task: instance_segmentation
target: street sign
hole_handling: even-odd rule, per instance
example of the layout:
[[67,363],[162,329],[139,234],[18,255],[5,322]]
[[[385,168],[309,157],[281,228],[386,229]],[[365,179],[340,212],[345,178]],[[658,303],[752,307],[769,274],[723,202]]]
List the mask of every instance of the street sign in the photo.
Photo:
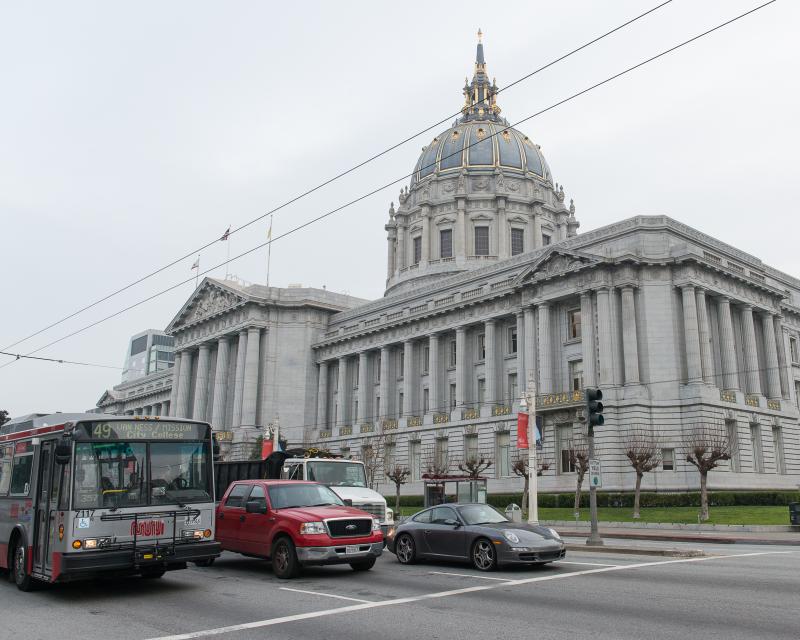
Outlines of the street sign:
[[601,465],[600,460],[596,459],[591,459],[589,462],[589,479],[590,487],[598,488],[602,488],[602,482]]

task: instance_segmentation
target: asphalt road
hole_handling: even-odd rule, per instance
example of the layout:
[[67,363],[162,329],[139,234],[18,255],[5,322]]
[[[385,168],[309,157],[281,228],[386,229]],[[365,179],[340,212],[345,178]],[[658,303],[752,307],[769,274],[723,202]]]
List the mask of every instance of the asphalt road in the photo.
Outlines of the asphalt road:
[[61,585],[26,594],[4,580],[0,585],[0,638],[169,640],[203,638],[226,640],[264,639],[312,639],[471,638],[619,639],[626,638],[760,638],[800,639],[800,549],[793,547],[723,545],[702,547],[713,555],[701,558],[672,558],[571,551],[565,561],[534,569],[512,569],[484,575],[460,564],[421,564],[401,567],[387,551],[370,573],[354,573],[346,566],[307,570],[301,578],[289,582],[274,578],[268,563],[227,553],[212,567],[172,572],[160,580],[109,580]]

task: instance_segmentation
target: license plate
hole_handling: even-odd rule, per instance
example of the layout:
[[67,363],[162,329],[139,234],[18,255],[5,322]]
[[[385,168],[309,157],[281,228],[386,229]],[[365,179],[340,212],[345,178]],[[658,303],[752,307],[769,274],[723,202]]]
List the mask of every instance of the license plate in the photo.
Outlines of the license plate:
[[353,554],[360,553],[360,549],[358,545],[347,545],[345,550],[347,555]]
[[199,514],[186,516],[185,521],[185,525],[199,525],[200,523],[201,514],[197,513]]

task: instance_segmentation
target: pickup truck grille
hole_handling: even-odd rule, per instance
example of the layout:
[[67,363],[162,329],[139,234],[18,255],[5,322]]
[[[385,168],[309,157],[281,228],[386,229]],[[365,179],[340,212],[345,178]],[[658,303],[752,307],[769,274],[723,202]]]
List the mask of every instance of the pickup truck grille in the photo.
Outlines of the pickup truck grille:
[[367,503],[359,504],[353,503],[353,506],[358,509],[365,511],[378,518],[381,522],[385,522],[386,518],[385,505],[381,503]]
[[372,531],[372,519],[360,518],[362,519],[335,519],[325,521],[331,538],[356,537],[361,537],[370,535]]

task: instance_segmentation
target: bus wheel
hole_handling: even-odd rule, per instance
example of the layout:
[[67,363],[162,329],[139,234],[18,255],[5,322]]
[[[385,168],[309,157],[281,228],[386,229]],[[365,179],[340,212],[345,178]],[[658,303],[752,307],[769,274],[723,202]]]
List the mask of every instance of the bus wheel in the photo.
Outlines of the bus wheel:
[[158,579],[162,577],[167,571],[163,569],[146,569],[141,572],[141,577],[145,579]]
[[34,586],[34,579],[26,572],[27,560],[26,550],[22,540],[18,538],[13,553],[13,557],[11,571],[12,576],[15,583],[20,590],[26,592],[32,590]]

